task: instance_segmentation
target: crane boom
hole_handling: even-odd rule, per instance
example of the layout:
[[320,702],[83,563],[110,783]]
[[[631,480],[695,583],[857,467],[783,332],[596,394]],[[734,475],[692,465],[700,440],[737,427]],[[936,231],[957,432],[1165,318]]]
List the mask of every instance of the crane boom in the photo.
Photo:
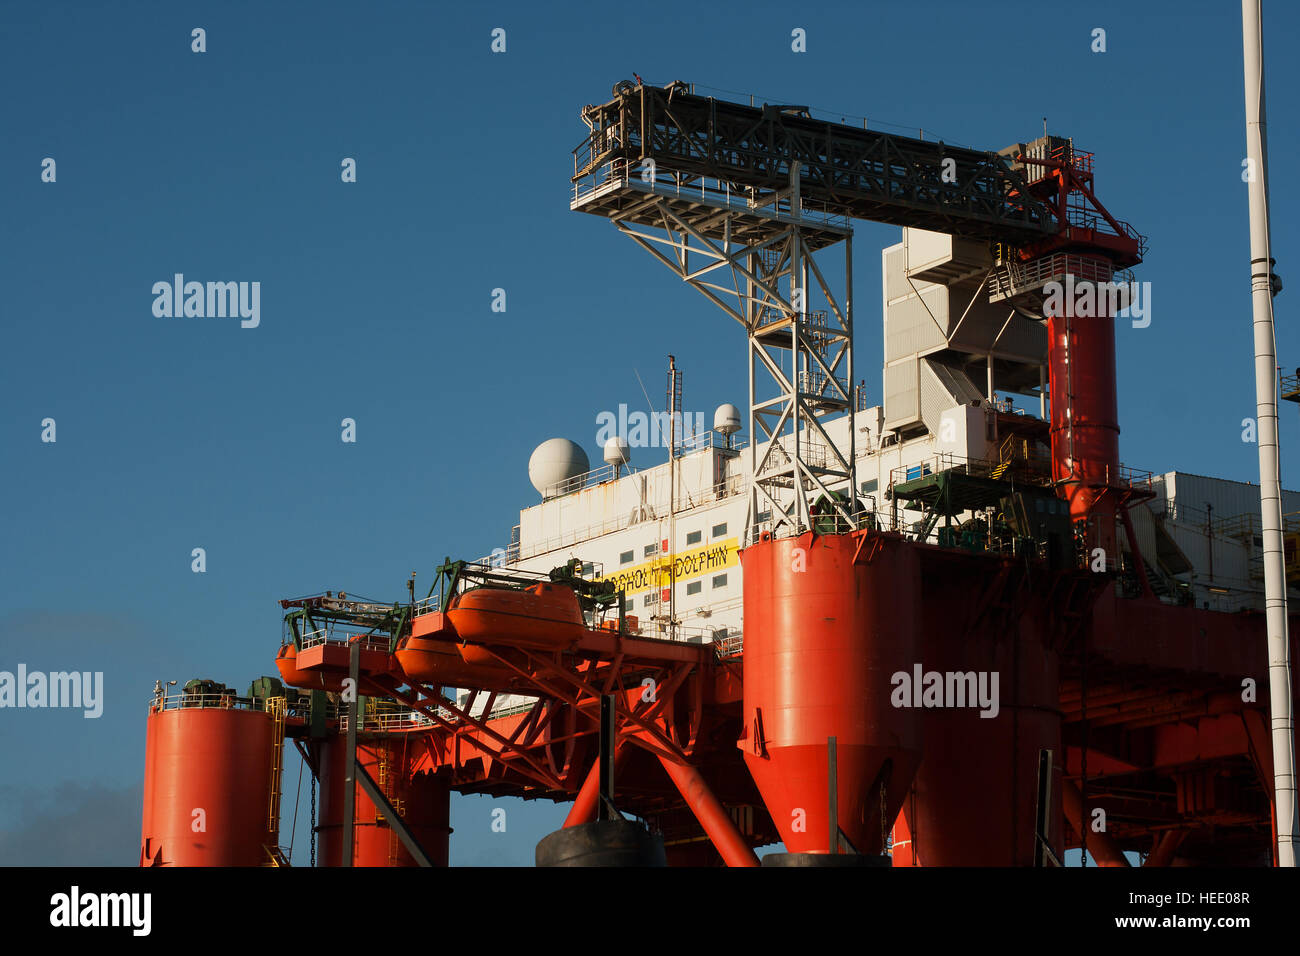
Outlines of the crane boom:
[[[829,217],[868,220],[947,233],[956,237],[1025,246],[1032,255],[1082,246],[1101,250],[1119,267],[1140,262],[1143,240],[1130,226],[1111,217],[1092,194],[1091,154],[1076,154],[1069,140],[1050,136],[1031,148],[1019,143],[995,153],[812,118],[806,107],[745,104],[695,95],[687,83],[676,82],[664,87],[619,85],[612,100],[581,111],[590,134],[574,151],[574,184],[626,167],[647,183],[673,181],[678,188],[695,187],[703,196],[712,188],[761,205],[790,190],[792,168],[797,170],[803,211],[819,210]],[[659,225],[658,212],[635,197],[614,193],[574,208],[632,223]],[[722,239],[723,218],[715,217],[700,228],[701,235]]]

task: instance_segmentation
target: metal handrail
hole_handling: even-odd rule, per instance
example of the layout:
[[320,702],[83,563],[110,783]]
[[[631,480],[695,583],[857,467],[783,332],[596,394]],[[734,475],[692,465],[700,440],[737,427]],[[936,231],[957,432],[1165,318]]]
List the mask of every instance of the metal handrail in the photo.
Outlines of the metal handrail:
[[629,466],[617,466],[610,463],[556,483],[547,487],[544,493],[544,499],[565,496],[590,486],[594,486],[616,478],[624,469],[629,474],[634,473],[634,469]]
[[674,509],[679,512],[723,500],[746,491],[748,487],[747,474],[734,474],[709,486],[707,490],[694,494],[683,494],[675,500]]
[[187,708],[201,708],[230,709],[256,711],[265,711],[265,699],[258,697],[251,698],[239,696],[235,694],[192,694],[180,693],[168,695],[154,695],[149,702],[150,712]]
[[441,602],[441,595],[437,594],[433,594],[413,604],[412,617],[417,617],[422,615],[436,612],[440,610]]
[[[512,541],[508,548],[495,550],[474,563],[497,567],[506,567],[535,556],[557,550],[612,533],[653,518],[667,502],[657,501],[646,502],[647,513],[645,518],[629,513],[529,543]],[[674,508],[694,507],[722,500],[747,490],[747,476],[737,473],[709,486],[708,490],[695,494],[682,494],[674,502]],[[711,429],[702,433],[682,439],[675,450],[678,457],[712,448],[720,448],[738,452],[749,446],[747,437],[736,434],[728,444],[726,437]],[[613,465],[607,465],[546,489],[548,498],[560,497],[609,480]],[[416,615],[438,610],[436,606],[420,609],[426,602],[420,602],[416,607]],[[624,475],[636,474],[636,470],[624,466]]]
[[[647,517],[641,519],[632,512],[533,542],[521,542],[516,550],[508,553],[507,564],[513,564],[536,556],[576,545],[632,526],[654,518],[661,513],[660,502],[647,502]],[[748,487],[746,475],[736,474],[711,485],[709,490],[696,495],[681,495],[676,500],[676,508],[695,507],[720,501],[746,491]]]
[[[575,151],[575,175],[572,206],[576,207],[584,198],[600,190],[614,186],[630,187],[646,193],[685,195],[689,198],[699,197],[713,205],[739,212],[761,213],[769,211],[788,218],[794,216],[788,196],[770,202],[755,201],[748,190],[733,191],[729,181],[679,173],[660,165],[655,165],[653,180],[643,181],[640,171],[632,168],[638,160],[616,158],[591,169],[591,160],[581,166],[576,162],[577,153],[586,144],[581,144]],[[832,212],[829,205],[801,197],[798,217],[813,224],[848,230],[851,225],[850,217]]]
[[[544,498],[549,499],[561,497],[620,478],[637,474],[638,470],[629,465],[616,465],[609,463],[549,486],[545,489]],[[673,450],[677,456],[716,447],[737,450],[746,447],[747,439],[737,435],[730,443],[712,428],[701,433],[679,437]]]
[[[1262,519],[1259,512],[1248,512],[1242,514],[1216,519],[1212,523],[1212,533],[1217,536],[1226,537],[1242,537],[1262,534]],[[1286,533],[1300,533],[1300,512],[1292,512],[1282,515],[1282,530]],[[1207,512],[1202,509],[1195,509],[1199,514],[1208,516]],[[1169,508],[1167,502],[1166,514],[1176,509]],[[1176,513],[1173,520],[1178,520]]]
[[[394,732],[436,726],[436,721],[421,712],[408,709],[401,713],[388,713],[359,715],[358,730],[375,730],[383,732]],[[345,706],[338,715],[340,733],[346,731],[349,721]],[[436,712],[447,721],[455,720],[453,713],[440,706]]]
[[391,642],[387,636],[349,634],[343,637],[334,637],[322,632],[326,629],[320,629],[312,633],[311,639],[303,638],[300,643],[300,649],[305,649],[323,644],[332,644],[344,646],[350,645],[355,637],[360,637],[359,642],[364,650],[388,650]]
[[679,455],[712,448],[720,448],[734,450],[740,450],[746,447],[748,443],[747,437],[739,434],[733,436],[729,444],[727,438],[712,428],[704,432],[679,439],[676,449]]
[[1153,474],[1149,471],[1136,468],[1120,463],[1117,476],[1119,481],[1130,488],[1139,489],[1153,490]]
[[[950,453],[939,453],[910,464],[900,465],[891,469],[889,483],[890,489],[897,485],[910,481],[930,476],[956,466],[957,458]],[[990,470],[995,467],[994,463],[989,463]]]
[[[311,698],[297,688],[286,688],[286,695],[268,698],[239,696],[235,694],[195,694],[177,693],[164,696],[156,695],[149,699],[149,712],[195,708],[221,709],[271,713],[276,701],[294,700],[291,710],[300,716],[309,711]],[[436,722],[426,715],[397,702],[379,700],[377,709],[363,714],[358,723],[358,729],[388,731],[433,726]],[[346,730],[348,705],[328,700],[322,704],[322,711],[326,719],[338,719],[342,730]],[[456,721],[455,714],[440,705],[435,712],[445,720]]]
[[719,660],[739,655],[743,653],[744,636],[742,631],[737,631],[733,634],[730,628],[725,638],[713,641],[715,652]]
[[1043,287],[1048,281],[1063,280],[1069,275],[1076,282],[1089,282],[1100,283],[1114,281],[1114,267],[1108,261],[1095,257],[1064,253],[1059,253],[1024,263],[1006,261],[990,275],[989,300]]

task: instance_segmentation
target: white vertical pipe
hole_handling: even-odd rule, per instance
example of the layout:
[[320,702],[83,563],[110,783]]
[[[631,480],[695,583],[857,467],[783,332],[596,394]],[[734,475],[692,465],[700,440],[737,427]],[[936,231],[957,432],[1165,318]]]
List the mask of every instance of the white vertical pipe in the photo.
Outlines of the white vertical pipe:
[[1281,494],[1278,449],[1276,361],[1272,299],[1264,82],[1260,0],[1242,0],[1243,42],[1248,171],[1254,173],[1248,179],[1251,273],[1257,405],[1258,439],[1272,741],[1277,832],[1277,857],[1280,866],[1295,867],[1295,807],[1294,742],[1286,588],[1281,527]]

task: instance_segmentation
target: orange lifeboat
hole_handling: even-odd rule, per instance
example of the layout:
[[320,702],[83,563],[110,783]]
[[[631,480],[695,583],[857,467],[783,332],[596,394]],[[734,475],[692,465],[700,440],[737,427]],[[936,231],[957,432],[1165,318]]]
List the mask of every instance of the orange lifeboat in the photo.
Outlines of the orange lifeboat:
[[297,650],[293,644],[284,644],[277,655],[276,666],[282,680],[286,685],[301,688],[326,690],[332,692],[341,692],[343,675],[328,674],[322,671],[299,669],[297,665]]
[[449,604],[446,616],[461,640],[482,644],[501,644],[545,650],[559,650],[573,645],[587,630],[577,597],[572,589],[562,585],[540,582],[522,590],[484,587],[463,591]]
[[[475,667],[487,667],[503,670],[517,677],[517,672],[513,671],[496,656],[493,652],[483,645],[462,643],[455,646],[462,660],[468,665]],[[521,661],[519,652],[498,647],[498,652],[506,656],[513,662],[526,669],[525,664]]]
[[448,642],[409,636],[399,642],[395,656],[404,674],[413,681],[432,685],[491,690],[506,690],[518,675],[493,659],[483,662],[469,663],[458,653],[455,645]]

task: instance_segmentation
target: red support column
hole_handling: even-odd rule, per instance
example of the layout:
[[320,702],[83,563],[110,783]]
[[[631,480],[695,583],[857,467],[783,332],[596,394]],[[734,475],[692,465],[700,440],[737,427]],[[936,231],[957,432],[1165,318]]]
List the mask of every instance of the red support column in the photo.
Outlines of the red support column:
[[[1089,519],[1089,548],[1104,548],[1108,565],[1118,561],[1115,499],[1108,489],[1119,485],[1118,425],[1114,318],[1108,314],[1076,316],[1074,301],[1066,301],[1059,313],[1048,317],[1051,412],[1051,442],[1052,476],[1062,497],[1069,502],[1073,520]],[[1107,312],[1098,293],[1096,307],[1080,311]],[[1066,300],[1074,299],[1074,283],[1066,283]]]
[[892,867],[920,866],[921,864],[917,855],[912,832],[907,819],[910,800],[905,803],[895,820],[892,832]]
[[660,755],[660,761],[727,865],[738,867],[756,867],[760,865],[757,856],[735,826],[728,813],[713,794],[704,779],[695,768],[684,764],[679,764]]
[[[1129,867],[1130,863],[1108,833],[1089,831],[1087,842],[1089,851],[1101,867]],[[1079,789],[1070,781],[1062,780],[1062,802],[1065,816],[1080,835],[1089,824]]]
[[[562,827],[567,828],[593,822],[597,817],[600,776],[600,763],[598,757],[594,762],[579,791],[573,805]],[[616,770],[621,765],[626,746],[620,741],[615,747],[615,756],[614,761]]]
[[1177,850],[1186,835],[1186,831],[1180,830],[1169,830],[1162,835],[1154,850],[1148,856],[1143,865],[1145,867],[1167,867],[1171,865]]

